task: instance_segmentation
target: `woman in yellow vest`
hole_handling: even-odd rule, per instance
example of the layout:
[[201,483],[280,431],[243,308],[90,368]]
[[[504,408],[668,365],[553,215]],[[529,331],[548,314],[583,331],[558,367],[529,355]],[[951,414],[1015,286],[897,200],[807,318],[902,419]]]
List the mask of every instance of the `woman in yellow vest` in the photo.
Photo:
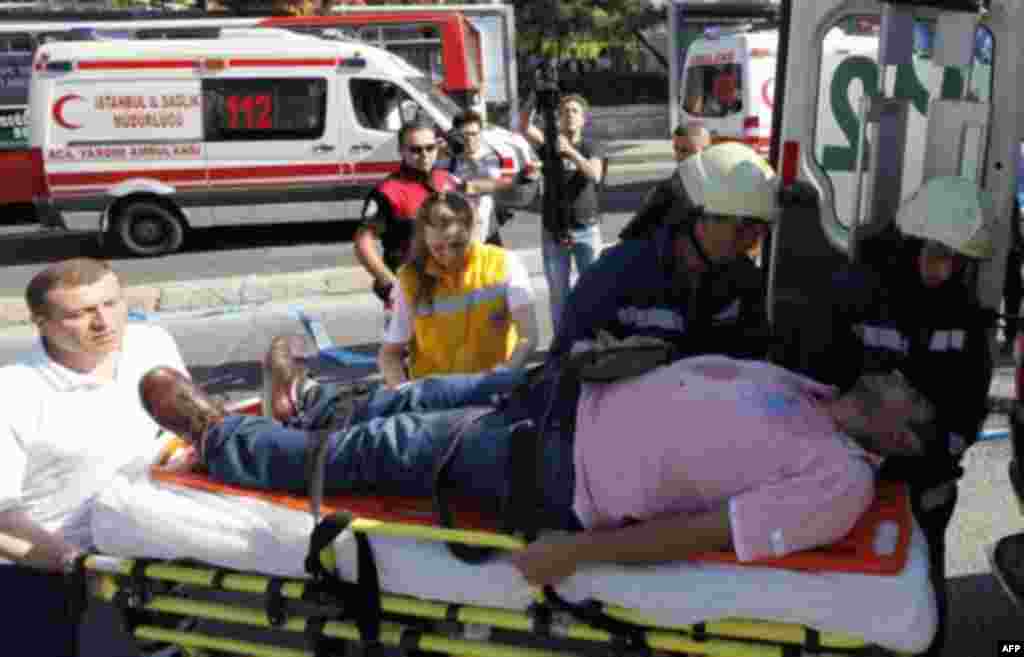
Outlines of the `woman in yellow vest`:
[[378,358],[378,365],[388,386],[396,387],[406,381],[432,375],[481,373],[501,368],[522,368],[536,347],[538,334],[533,292],[526,269],[515,254],[502,248],[481,243],[475,236],[476,212],[471,202],[456,193],[437,193],[428,198],[417,213],[408,261],[398,270],[398,282],[392,293],[394,311],[385,334]]

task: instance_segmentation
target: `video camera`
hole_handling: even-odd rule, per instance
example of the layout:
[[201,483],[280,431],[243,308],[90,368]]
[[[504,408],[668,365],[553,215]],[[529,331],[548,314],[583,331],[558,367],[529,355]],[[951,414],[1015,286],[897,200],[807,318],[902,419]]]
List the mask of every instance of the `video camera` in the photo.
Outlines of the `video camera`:
[[537,68],[535,75],[535,91],[538,111],[543,121],[544,144],[540,151],[544,178],[542,223],[551,234],[561,240],[568,240],[568,209],[565,205],[564,192],[564,174],[561,159],[558,150],[559,129],[558,124],[558,108],[561,96],[556,60],[548,59]]

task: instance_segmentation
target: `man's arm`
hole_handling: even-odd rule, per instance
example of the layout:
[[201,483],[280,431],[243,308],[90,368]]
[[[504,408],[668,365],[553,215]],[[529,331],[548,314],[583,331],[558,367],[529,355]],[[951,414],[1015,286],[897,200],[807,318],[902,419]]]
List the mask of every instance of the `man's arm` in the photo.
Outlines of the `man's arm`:
[[401,285],[394,285],[391,298],[394,309],[385,333],[378,357],[378,367],[388,387],[395,388],[408,380],[405,363],[408,347],[413,338],[413,316],[410,303]]
[[633,240],[619,243],[602,252],[601,257],[585,270],[568,295],[558,333],[554,338],[549,350],[549,360],[559,357],[570,352],[574,343],[584,339],[594,339],[599,329],[605,329],[615,320],[623,300],[636,285],[638,280],[647,280],[647,272],[657,264],[653,244],[650,240]]
[[728,550],[732,547],[730,519],[728,508],[724,506],[717,510],[695,515],[676,514],[663,516],[618,529],[590,531],[545,537],[510,555],[510,560],[530,584],[537,586],[554,585],[584,566],[603,563],[636,564],[660,563],[683,560],[698,552]]
[[603,176],[603,166],[602,159],[599,153],[593,153],[589,156],[584,155],[572,145],[568,138],[560,136],[558,141],[559,153],[564,157],[574,162],[579,171],[587,178],[594,183],[600,183]]
[[510,315],[511,322],[515,325],[519,339],[516,347],[505,364],[507,368],[518,369],[524,367],[537,349],[539,330],[534,304],[528,304],[511,310]]
[[518,344],[504,365],[506,367],[516,369],[524,367],[535,351],[539,340],[539,333],[535,305],[535,296],[528,272],[521,260],[514,252],[506,251],[506,277],[508,289],[506,302],[509,309],[509,319],[515,327],[518,337]]
[[[75,546],[65,542],[60,536],[48,531],[32,520],[24,510],[22,482],[28,467],[27,453],[22,446],[20,427],[25,423],[31,424],[30,417],[21,416],[17,411],[24,410],[24,404],[19,407],[0,406],[0,415],[5,422],[0,428],[0,557],[27,566],[54,572],[59,572],[66,561],[79,552]],[[4,382],[18,384],[18,380],[9,379]]]
[[67,564],[81,552],[77,547],[64,541],[58,536],[42,528],[19,509],[0,512],[0,556],[15,563],[51,572],[61,572]]
[[395,284],[395,274],[388,268],[381,255],[377,243],[378,238],[385,231],[390,218],[391,208],[390,204],[384,196],[375,190],[368,196],[364,205],[362,222],[353,239],[356,258],[380,286]]

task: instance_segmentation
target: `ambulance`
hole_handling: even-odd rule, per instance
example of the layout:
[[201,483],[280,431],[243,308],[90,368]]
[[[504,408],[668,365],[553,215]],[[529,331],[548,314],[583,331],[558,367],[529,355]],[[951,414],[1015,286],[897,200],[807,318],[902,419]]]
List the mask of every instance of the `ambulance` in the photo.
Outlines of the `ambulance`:
[[[741,31],[730,33],[710,33],[694,41],[689,48],[681,77],[679,114],[682,123],[700,123],[710,131],[713,142],[736,140],[746,142],[767,157],[773,122],[775,77],[779,34],[777,30]],[[860,133],[862,98],[880,80],[878,66],[879,36],[850,34],[836,26],[826,31],[821,40],[820,67],[813,81],[803,80],[800,97],[819,108],[813,147],[817,163],[828,175],[827,182],[818,191],[834,201],[833,217],[840,225],[848,227],[865,220],[867,208],[857,195],[863,193],[855,175],[858,140],[870,138]],[[940,88],[944,71],[931,65],[928,54],[915,49],[910,66],[901,68],[893,80],[898,94],[913,99],[908,112],[906,139],[916,144],[924,140],[929,89]],[[903,158],[905,180],[919,180],[923,169],[924,150],[910,150]],[[970,86],[974,90],[984,85],[984,75],[971,75]],[[868,149],[861,149],[861,167],[867,167]]]
[[[680,100],[680,114],[683,123],[695,122],[703,124],[712,134],[715,141],[732,140],[744,141],[766,156],[769,148],[774,106],[774,93],[779,33],[775,30],[746,31],[741,28],[733,31],[709,30],[704,36],[693,41],[688,50],[683,69]],[[833,30],[826,36],[822,79],[831,79],[831,73],[842,60],[857,55],[877,59],[878,38],[842,34],[840,30]]]
[[[261,31],[218,39],[52,43],[41,46],[34,57],[29,106],[32,158],[39,172],[34,198],[39,212],[62,213],[67,229],[100,231],[134,255],[153,256],[180,250],[189,228],[291,221],[358,220],[364,194],[400,165],[397,132],[403,121],[425,117],[446,132],[459,107],[433,85],[429,77],[394,54],[357,41],[330,41],[308,36]],[[530,152],[524,139],[501,128],[488,128],[484,140],[499,153],[505,175],[517,174]]]
[[767,156],[770,140],[778,32],[773,30],[748,32],[711,32],[690,44],[683,70],[680,114],[683,123],[701,123],[711,132],[715,141],[740,139]]

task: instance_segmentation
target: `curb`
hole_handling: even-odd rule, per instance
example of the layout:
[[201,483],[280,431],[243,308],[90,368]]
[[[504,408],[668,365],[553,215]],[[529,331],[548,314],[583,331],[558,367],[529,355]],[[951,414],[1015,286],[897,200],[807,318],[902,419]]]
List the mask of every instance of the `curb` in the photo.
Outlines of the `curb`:
[[[279,274],[237,276],[124,287],[124,295],[130,312],[145,315],[209,310],[215,308],[232,308],[295,300],[308,297],[338,296],[369,293],[372,277],[360,266],[350,266]],[[0,298],[0,329],[27,324],[31,320],[24,299],[20,297]],[[542,275],[543,267],[539,248],[515,250],[531,276]]]
[[659,151],[652,151],[647,153],[641,152],[631,153],[627,152],[608,159],[610,168],[618,165],[631,165],[644,164],[667,163],[674,162],[674,155],[669,151],[665,152]]

